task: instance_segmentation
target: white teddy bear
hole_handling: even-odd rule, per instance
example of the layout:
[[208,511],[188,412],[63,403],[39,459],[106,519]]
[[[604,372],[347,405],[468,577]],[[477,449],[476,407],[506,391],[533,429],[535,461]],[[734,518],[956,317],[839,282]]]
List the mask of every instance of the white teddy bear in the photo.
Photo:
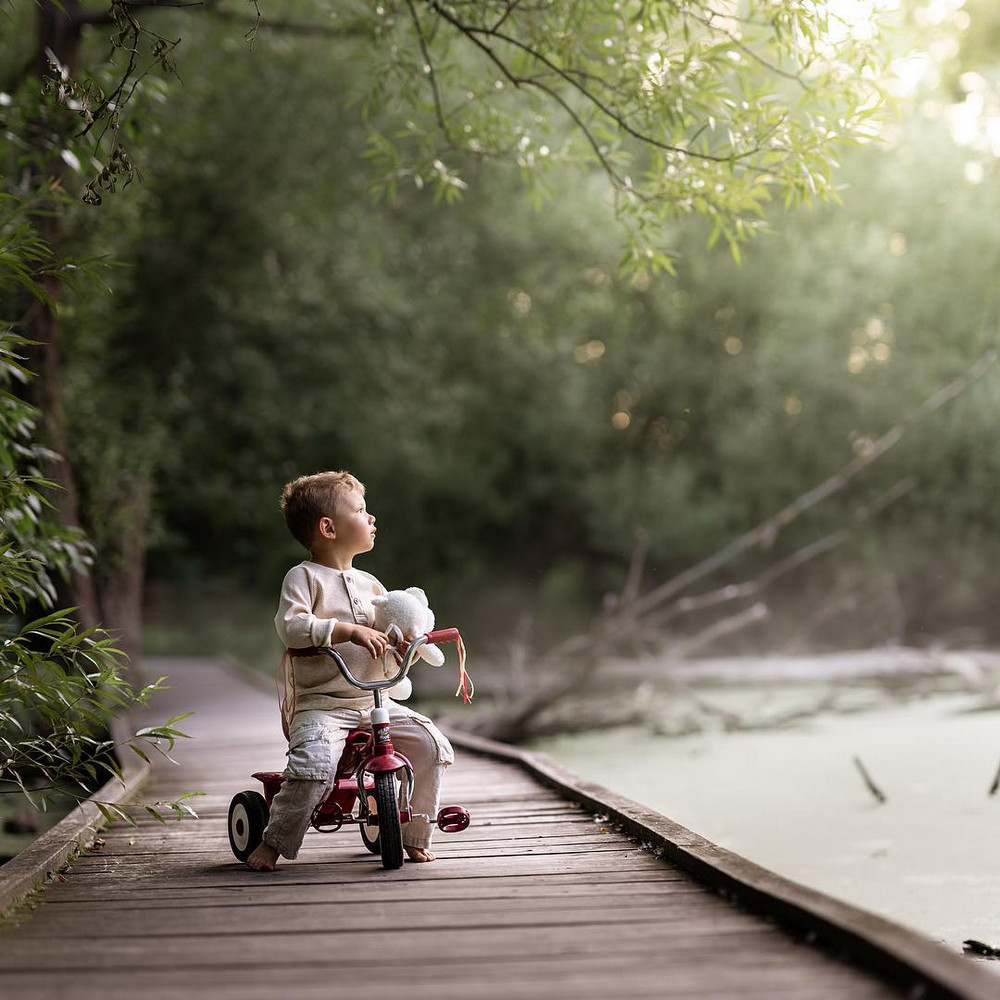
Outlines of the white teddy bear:
[[[416,586],[401,590],[395,590],[374,598],[372,602],[375,608],[374,626],[377,630],[387,633],[394,627],[403,639],[409,641],[434,630],[435,618],[424,591]],[[418,649],[417,656],[434,666],[441,666],[445,661],[445,654],[436,645],[424,644]],[[399,638],[390,634],[390,639]]]

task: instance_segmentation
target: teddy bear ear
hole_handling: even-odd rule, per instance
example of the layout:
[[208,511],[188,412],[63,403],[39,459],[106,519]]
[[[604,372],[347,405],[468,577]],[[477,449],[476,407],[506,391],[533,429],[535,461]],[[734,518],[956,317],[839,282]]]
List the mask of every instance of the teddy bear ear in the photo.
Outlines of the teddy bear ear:
[[426,594],[420,587],[410,587],[406,589],[406,593],[410,594],[418,599],[423,605],[428,606],[429,604]]
[[388,602],[388,597],[383,595],[384,596],[377,596],[372,599],[373,606],[379,606],[384,604]]

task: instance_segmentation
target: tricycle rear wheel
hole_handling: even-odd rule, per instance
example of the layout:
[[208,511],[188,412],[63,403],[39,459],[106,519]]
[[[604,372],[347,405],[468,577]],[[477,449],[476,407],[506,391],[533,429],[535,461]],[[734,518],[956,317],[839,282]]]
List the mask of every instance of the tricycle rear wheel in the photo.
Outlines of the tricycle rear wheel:
[[239,861],[244,862],[262,841],[263,832],[268,822],[269,812],[266,801],[261,794],[253,790],[246,790],[236,794],[230,804],[228,816],[228,830],[231,849]]
[[[368,825],[362,822],[360,825],[360,832],[362,840],[367,850],[373,854],[379,855],[381,853],[378,824]],[[377,813],[377,806],[373,795],[367,795],[369,813]]]
[[403,862],[403,849],[398,797],[398,784],[395,774],[390,772],[378,772],[374,775],[376,808],[378,816],[378,836],[383,867],[389,870],[401,868]]

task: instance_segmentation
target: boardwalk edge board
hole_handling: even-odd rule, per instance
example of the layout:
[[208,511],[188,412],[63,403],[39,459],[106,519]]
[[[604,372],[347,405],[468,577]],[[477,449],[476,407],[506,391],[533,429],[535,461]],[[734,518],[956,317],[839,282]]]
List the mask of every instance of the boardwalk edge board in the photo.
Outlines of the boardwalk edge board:
[[[61,820],[0,868],[0,914],[10,909],[65,865],[75,852],[92,844],[96,834],[108,823],[94,801],[117,804],[128,801],[140,790],[151,770],[150,763],[136,759],[122,764],[122,780],[112,778],[87,799],[81,802]],[[112,737],[119,743],[128,736],[124,721],[114,720],[111,727]]]
[[600,815],[693,876],[755,912],[772,917],[786,927],[805,933],[809,942],[815,941],[835,952],[843,952],[905,989],[912,1000],[951,998],[958,1000],[996,1000],[1000,994],[1000,979],[957,953],[896,923],[785,878],[711,842],[645,806],[567,771],[548,757],[452,729],[447,733],[454,744],[481,755],[514,763],[541,782]]

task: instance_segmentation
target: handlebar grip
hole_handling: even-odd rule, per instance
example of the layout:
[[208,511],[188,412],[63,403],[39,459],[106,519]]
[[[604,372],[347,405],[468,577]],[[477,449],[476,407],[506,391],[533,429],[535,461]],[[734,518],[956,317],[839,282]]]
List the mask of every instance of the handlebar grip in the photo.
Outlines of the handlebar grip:
[[456,642],[461,639],[459,629],[455,628],[447,628],[430,632],[426,634],[426,640],[428,644],[437,644],[451,642]]

